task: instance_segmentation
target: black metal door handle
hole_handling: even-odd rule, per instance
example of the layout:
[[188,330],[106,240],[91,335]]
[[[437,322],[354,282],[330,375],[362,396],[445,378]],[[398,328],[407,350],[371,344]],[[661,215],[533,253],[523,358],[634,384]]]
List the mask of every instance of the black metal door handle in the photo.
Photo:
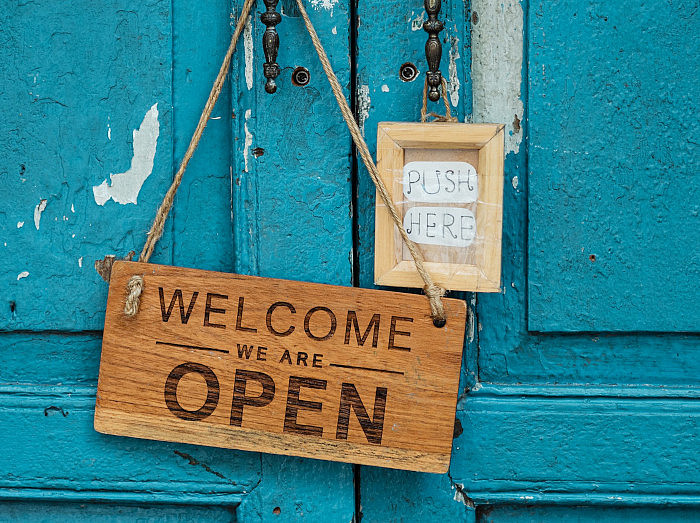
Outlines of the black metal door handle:
[[441,95],[441,79],[440,64],[442,52],[442,47],[437,34],[444,28],[444,23],[437,18],[441,8],[441,0],[424,0],[424,5],[429,18],[423,24],[423,28],[428,34],[428,38],[425,47],[425,52],[428,65],[428,70],[426,73],[428,88],[428,98],[434,102],[439,100]]
[[277,62],[277,56],[279,48],[279,37],[275,26],[281,22],[281,15],[275,10],[279,0],[263,0],[267,10],[260,15],[261,21],[265,24],[266,28],[262,38],[263,48],[266,61],[263,66],[264,68],[264,75],[267,80],[265,86],[266,92],[271,94],[275,92],[277,88],[275,80],[280,73],[280,68]]

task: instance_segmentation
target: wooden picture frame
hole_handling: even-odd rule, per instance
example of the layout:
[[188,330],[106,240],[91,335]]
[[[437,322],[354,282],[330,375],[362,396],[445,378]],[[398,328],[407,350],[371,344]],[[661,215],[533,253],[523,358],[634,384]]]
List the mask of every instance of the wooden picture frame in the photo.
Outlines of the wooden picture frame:
[[[504,142],[504,124],[428,123],[401,123],[383,122],[378,124],[377,149],[377,164],[380,175],[398,208],[402,219],[412,206],[427,205],[404,201],[404,166],[411,161],[458,161],[467,163],[475,168],[478,188],[473,201],[455,204],[468,209],[475,223],[474,241],[467,247],[440,247],[418,243],[426,261],[426,268],[437,284],[447,289],[483,292],[496,292],[500,291]],[[385,286],[422,288],[424,284],[417,271],[386,208],[378,197],[375,207],[375,284]],[[445,205],[432,199],[429,205],[441,207]]]

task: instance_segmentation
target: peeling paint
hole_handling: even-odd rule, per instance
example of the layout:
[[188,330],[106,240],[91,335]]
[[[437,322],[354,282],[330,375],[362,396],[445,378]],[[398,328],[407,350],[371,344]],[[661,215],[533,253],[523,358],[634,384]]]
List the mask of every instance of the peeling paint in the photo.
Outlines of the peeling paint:
[[125,172],[110,175],[111,186],[106,180],[101,184],[92,188],[96,204],[103,206],[110,199],[123,205],[130,203],[137,204],[138,195],[145,181],[152,173],[159,131],[158,111],[156,102],[149,110],[144,117],[139,129],[133,131],[133,155],[130,168]]
[[473,96],[473,121],[478,122],[501,123],[506,124],[506,135],[505,140],[506,152],[518,153],[522,139],[522,131],[515,131],[513,126],[514,114],[522,121],[524,109],[521,93],[523,54],[523,11],[519,0],[472,0],[472,11],[478,14],[478,22],[472,26],[472,74]]
[[415,15],[415,12],[412,11],[409,21],[412,31],[418,31],[422,30],[424,21],[428,20],[427,19],[427,13],[423,10],[419,15]]
[[[103,279],[108,283],[109,283],[111,275],[111,271],[114,263],[117,259],[115,255],[110,255],[105,256],[102,260],[95,260],[94,264],[94,268]],[[129,251],[128,255],[121,259],[128,261],[131,261],[135,255],[135,251],[131,250],[133,251]],[[79,262],[79,266],[82,267],[82,263],[83,257],[80,257]]]
[[115,259],[115,255],[107,255],[101,260],[95,260],[94,265],[96,272],[102,277],[105,282],[109,283],[111,274],[111,270]]
[[17,281],[18,281],[29,276],[29,272],[27,271],[23,271],[19,273],[17,277]]
[[79,267],[82,268],[83,261],[83,257],[81,257],[83,256],[79,257],[78,262]]
[[454,489],[455,489],[453,500],[454,498],[454,501],[459,502],[468,507],[469,507],[469,505],[462,492],[460,488],[457,488],[455,485]]
[[24,221],[20,221],[18,222],[17,223],[17,227],[18,229],[23,227],[25,222]]
[[383,84],[381,87],[381,91],[384,92],[390,92],[390,90],[387,84]]
[[360,85],[357,92],[357,103],[358,123],[364,137],[364,124],[366,120],[369,116],[369,111],[371,102],[369,92],[369,85]]
[[251,116],[251,109],[246,109],[244,117],[245,117],[244,128],[245,137],[244,148],[244,171],[248,173],[248,164],[250,149],[252,145],[252,141],[253,137],[248,128],[248,121]]
[[467,323],[466,330],[469,344],[473,343],[475,338],[474,310],[476,310],[476,298],[474,293],[470,301],[470,307],[467,308]]
[[251,90],[253,86],[254,64],[253,65],[254,57],[251,16],[249,16],[245,24],[243,33],[244,43],[244,51],[245,73],[244,71],[247,89]]
[[71,212],[74,213],[75,213],[75,211],[74,204],[71,204]]
[[47,199],[41,199],[39,204],[35,207],[34,214],[34,223],[36,230],[39,230],[40,226],[41,215],[46,208],[47,204]]
[[337,28],[338,27],[334,26],[331,31],[331,32],[333,35],[337,35]]
[[519,179],[517,175],[515,177],[514,175],[511,182],[512,182],[513,189],[517,189],[519,184]]
[[456,61],[460,58],[459,47],[458,48],[459,40],[456,36],[451,39],[451,45],[449,51],[449,63],[448,70],[449,74],[448,91],[451,105],[456,108],[459,103],[459,93],[460,85],[459,75],[456,63]]
[[324,9],[330,11],[332,16],[334,6],[337,4],[338,0],[311,0],[311,4],[314,9],[320,9],[318,8]]

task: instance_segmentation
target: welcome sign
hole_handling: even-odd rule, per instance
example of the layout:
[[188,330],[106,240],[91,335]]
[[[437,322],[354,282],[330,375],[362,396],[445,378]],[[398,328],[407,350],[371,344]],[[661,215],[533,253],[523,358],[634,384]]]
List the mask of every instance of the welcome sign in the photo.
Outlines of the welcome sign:
[[[95,430],[110,434],[300,456],[429,472],[446,472],[450,458],[467,306],[462,300],[443,299],[448,319],[445,327],[434,326],[425,296],[261,278],[131,262],[117,262],[113,267],[106,315],[95,418]],[[123,312],[127,281],[135,274],[144,276],[144,288],[138,315],[129,319]]]

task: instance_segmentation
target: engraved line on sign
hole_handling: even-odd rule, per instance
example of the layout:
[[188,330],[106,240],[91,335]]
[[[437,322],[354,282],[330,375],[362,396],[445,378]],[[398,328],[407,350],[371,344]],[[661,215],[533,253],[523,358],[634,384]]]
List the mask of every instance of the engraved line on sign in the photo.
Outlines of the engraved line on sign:
[[387,373],[393,374],[404,375],[404,372],[384,369],[380,369],[361,366],[357,366],[351,365],[330,363],[329,366],[343,368],[372,371]]
[[187,348],[197,350],[215,351],[229,354],[229,351],[224,349],[220,349],[208,347],[202,347],[193,345],[173,343],[169,342],[155,341],[156,345],[163,345],[181,348]]

